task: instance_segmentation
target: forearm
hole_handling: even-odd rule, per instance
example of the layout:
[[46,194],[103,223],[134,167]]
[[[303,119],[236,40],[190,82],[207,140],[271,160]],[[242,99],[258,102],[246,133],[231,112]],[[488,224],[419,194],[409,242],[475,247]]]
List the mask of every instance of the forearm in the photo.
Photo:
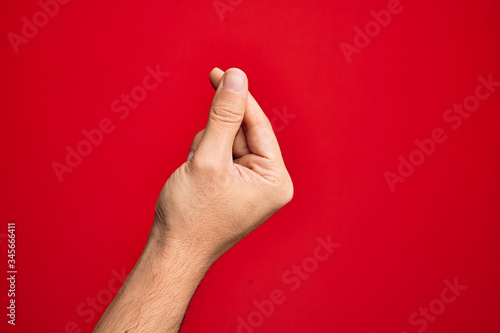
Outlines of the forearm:
[[158,242],[151,236],[140,258],[119,292],[102,317],[93,333],[107,332],[177,332],[180,326],[190,300],[203,276],[212,262],[196,255],[194,250],[187,246],[169,241],[164,243]]
[[249,95],[246,75],[241,70],[231,69],[225,72],[214,68],[210,76],[213,86],[217,88],[211,107],[206,128],[196,135],[190,148],[189,158],[169,178],[163,188],[157,201],[155,219],[147,246],[122,288],[100,320],[94,332],[98,333],[119,332],[177,332],[191,298],[208,267],[222,254],[291,200],[293,195],[293,184],[284,164],[280,149],[270,122],[255,100]]

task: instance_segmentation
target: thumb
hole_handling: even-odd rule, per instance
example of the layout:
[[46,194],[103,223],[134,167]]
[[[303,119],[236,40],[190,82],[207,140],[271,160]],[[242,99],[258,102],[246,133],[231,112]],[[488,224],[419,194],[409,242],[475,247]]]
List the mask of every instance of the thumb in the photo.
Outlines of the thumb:
[[199,146],[197,153],[200,157],[214,159],[217,161],[225,160],[232,161],[232,148],[235,137],[240,127],[244,116],[248,95],[248,82],[244,72],[235,68],[227,70],[224,74],[216,92],[212,103],[205,132]]

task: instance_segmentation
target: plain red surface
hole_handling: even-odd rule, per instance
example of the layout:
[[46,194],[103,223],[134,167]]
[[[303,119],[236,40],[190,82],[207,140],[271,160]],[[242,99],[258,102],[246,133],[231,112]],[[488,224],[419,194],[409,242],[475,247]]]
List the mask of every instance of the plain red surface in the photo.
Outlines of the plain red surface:
[[[437,306],[447,278],[468,287],[426,326],[425,332],[499,332],[500,288],[499,252],[500,215],[499,194],[500,88],[493,92],[456,131],[442,119],[445,111],[474,93],[480,75],[500,82],[500,7],[498,1],[401,1],[403,8],[348,64],[338,44],[353,43],[356,26],[363,28],[372,18],[370,11],[386,9],[389,1],[236,1],[221,21],[212,1],[72,1],[59,7],[59,12],[15,53],[7,33],[21,34],[23,16],[31,19],[40,8],[36,1],[1,2],[1,113],[0,233],[6,234],[8,220],[17,221],[17,326],[6,325],[7,283],[2,283],[1,332],[72,332],[91,332],[103,310],[89,311],[88,298],[105,297],[114,271],[131,270],[142,250],[153,218],[155,201],[166,179],[186,159],[193,136],[204,127],[213,94],[207,75],[213,67],[239,67],[247,73],[251,91],[271,119],[277,110],[295,115],[277,135],[296,190],[293,201],[216,262],[202,282],[188,312],[182,332],[237,332],[239,317],[247,319],[256,308],[253,302],[269,299],[271,291],[280,288],[286,299],[254,332],[417,332],[424,324],[410,325],[409,318],[422,307]],[[53,161],[64,162],[67,146],[75,148],[84,137],[81,131],[97,128],[104,117],[112,120],[115,129],[60,183],[52,168]],[[413,140],[429,138],[434,128],[442,128],[448,138],[392,193],[383,173],[397,172],[399,154],[406,158],[417,148]],[[170,74],[122,121],[111,109],[111,103],[142,83],[147,66],[158,66]],[[292,291],[282,276],[293,266],[313,255],[319,236],[341,245]],[[1,240],[2,276],[6,275],[6,240]]]

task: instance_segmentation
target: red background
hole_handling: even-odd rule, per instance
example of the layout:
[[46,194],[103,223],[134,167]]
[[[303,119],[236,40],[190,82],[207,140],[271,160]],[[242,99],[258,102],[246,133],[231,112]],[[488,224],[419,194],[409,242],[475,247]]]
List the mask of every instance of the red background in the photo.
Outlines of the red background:
[[[369,11],[386,9],[388,1],[242,1],[220,19],[212,1],[72,1],[59,7],[59,12],[15,53],[7,33],[21,34],[23,15],[31,19],[40,8],[36,1],[4,1],[0,6],[2,40],[0,122],[2,170],[0,177],[2,275],[6,275],[6,233],[8,220],[17,221],[17,324],[14,329],[6,323],[7,283],[2,283],[1,331],[62,333],[71,321],[83,332],[90,332],[103,312],[96,310],[94,319],[77,314],[77,307],[107,288],[114,270],[131,270],[141,252],[152,221],[156,199],[166,179],[186,158],[193,135],[204,127],[213,94],[207,75],[213,67],[239,67],[248,74],[250,89],[271,119],[275,109],[295,115],[277,135],[296,190],[293,201],[216,262],[207,274],[193,300],[184,325],[183,332],[237,332],[237,316],[245,318],[256,309],[252,302],[266,300],[273,289],[283,289],[287,300],[254,332],[418,332],[408,321],[409,316],[442,295],[444,278],[468,286],[424,331],[428,332],[499,332],[500,280],[498,239],[500,215],[499,194],[500,87],[455,131],[442,118],[446,110],[474,93],[480,75],[500,82],[499,1],[402,1],[403,10],[348,63],[338,45],[342,42],[353,43],[356,26],[363,28],[372,18]],[[95,128],[106,117],[117,127],[60,183],[50,165],[55,161],[64,162],[67,145],[74,148],[84,137],[81,130]],[[428,138],[435,127],[442,127],[448,137],[405,182],[396,184],[392,193],[384,177],[384,171],[397,172],[399,154],[407,158],[416,147],[413,140]],[[124,121],[111,111],[110,103],[142,82],[148,65],[171,73]],[[328,237],[342,245],[293,292],[282,280],[282,274],[314,253],[317,237]]]

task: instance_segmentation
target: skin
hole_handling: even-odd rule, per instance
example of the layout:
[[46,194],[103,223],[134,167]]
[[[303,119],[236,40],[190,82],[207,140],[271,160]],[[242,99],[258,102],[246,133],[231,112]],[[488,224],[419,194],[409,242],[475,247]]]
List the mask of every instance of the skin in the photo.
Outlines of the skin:
[[98,323],[93,332],[178,332],[188,305],[198,285],[211,264],[226,251],[291,200],[293,195],[293,185],[285,166],[276,137],[268,119],[248,90],[248,79],[241,70],[232,68],[224,72],[215,67],[210,74],[210,80],[216,91],[210,110],[206,128],[196,135],[191,146],[188,160],[171,175],[162,189],[156,205],[154,221],[144,251],[119,292]]

